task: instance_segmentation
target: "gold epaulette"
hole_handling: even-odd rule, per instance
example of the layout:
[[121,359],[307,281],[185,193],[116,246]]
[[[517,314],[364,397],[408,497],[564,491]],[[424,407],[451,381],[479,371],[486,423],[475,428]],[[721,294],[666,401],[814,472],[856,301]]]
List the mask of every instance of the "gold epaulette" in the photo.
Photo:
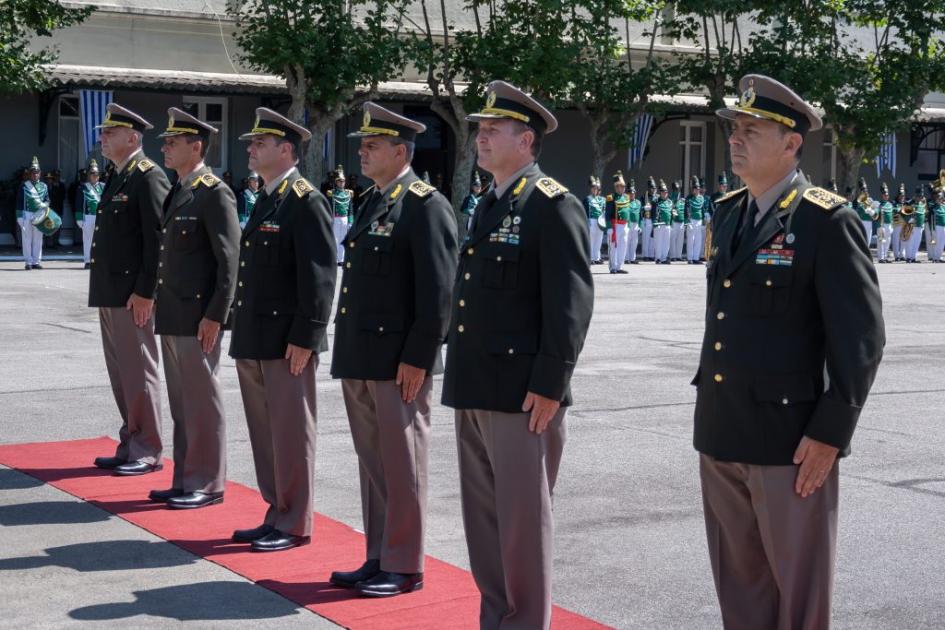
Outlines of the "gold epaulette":
[[742,187],[727,193],[721,197],[717,199],[714,203],[718,204],[731,198],[747,190],[747,185],[746,187]]
[[811,187],[804,192],[803,197],[804,199],[813,203],[826,211],[831,211],[848,202],[845,198],[828,190],[818,187]]
[[331,189],[329,189],[326,194],[327,197],[329,198],[333,197],[333,190]]
[[211,173],[206,173],[200,177],[195,180],[192,186],[194,189],[201,184],[209,188],[213,188],[222,181],[222,180]]
[[137,167],[140,171],[144,172],[148,172],[150,170],[155,167],[155,163],[148,159],[142,159],[137,163]]
[[408,187],[409,191],[422,198],[427,196],[437,189],[433,186],[428,184],[421,180],[417,180]]
[[292,188],[295,193],[301,198],[316,189],[304,178],[300,177],[293,183]]
[[548,177],[543,177],[536,182],[536,187],[549,198],[553,198],[564,194],[568,192],[568,189],[552,178]]
[[608,202],[614,201],[613,200],[613,195],[607,195],[606,200]]

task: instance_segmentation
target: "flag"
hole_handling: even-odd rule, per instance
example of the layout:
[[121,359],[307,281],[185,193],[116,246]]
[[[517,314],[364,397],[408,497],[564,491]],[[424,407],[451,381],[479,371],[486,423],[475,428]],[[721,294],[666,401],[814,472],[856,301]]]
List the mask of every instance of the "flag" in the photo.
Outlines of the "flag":
[[642,162],[653,123],[653,115],[644,112],[638,117],[633,134],[632,143],[628,156],[628,170],[631,170]]
[[880,146],[879,152],[875,159],[877,174],[877,178],[881,178],[882,169],[887,168],[894,179],[896,176],[896,151],[897,143],[895,133],[890,133],[885,135]]
[[80,116],[85,147],[85,154],[86,158],[93,152],[100,137],[100,130],[94,128],[104,120],[106,112],[106,106],[112,102],[113,91],[80,90]]

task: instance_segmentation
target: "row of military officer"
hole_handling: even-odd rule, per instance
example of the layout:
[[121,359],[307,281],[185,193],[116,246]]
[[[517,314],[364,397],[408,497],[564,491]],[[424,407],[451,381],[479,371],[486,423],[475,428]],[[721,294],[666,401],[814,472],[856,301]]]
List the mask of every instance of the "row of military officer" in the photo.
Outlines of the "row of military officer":
[[[558,127],[554,116],[530,96],[499,80],[488,86],[486,106],[468,119],[477,122],[479,165],[495,177],[461,247],[450,203],[410,169],[415,143],[424,125],[367,102],[359,131],[361,171],[376,184],[359,199],[359,212],[338,243],[336,212],[296,168],[300,146],[311,138],[307,129],[266,108],[258,108],[254,127],[240,138],[248,141],[249,167],[266,182],[243,229],[238,223],[235,196],[202,162],[217,129],[173,107],[161,146],[165,165],[178,173],[175,186],[141,151],[141,138],[153,126],[138,114],[112,102],[101,125],[103,154],[116,165],[101,197],[92,248],[89,305],[98,308],[106,363],[122,425],[115,454],[95,459],[95,465],[121,475],[143,475],[162,468],[157,335],[160,339],[174,432],[172,487],[151,491],[150,498],[174,509],[196,509],[222,502],[225,477],[225,414],[218,375],[224,329],[231,329],[230,354],[235,360],[260,492],[269,508],[261,525],[233,532],[233,539],[261,552],[289,549],[311,541],[316,417],[315,371],[326,337],[342,247],[344,249],[330,374],[340,380],[361,476],[367,560],[357,570],[332,572],[331,583],[370,596],[391,596],[422,589],[432,375],[444,370],[442,403],[455,409],[464,520],[472,570],[482,594],[481,625],[548,628],[551,612],[552,494],[565,439],[565,412],[571,401],[569,382],[589,326],[594,291],[586,259],[586,225],[579,201],[536,166],[542,137]],[[440,350],[448,334],[449,347],[443,367]]]

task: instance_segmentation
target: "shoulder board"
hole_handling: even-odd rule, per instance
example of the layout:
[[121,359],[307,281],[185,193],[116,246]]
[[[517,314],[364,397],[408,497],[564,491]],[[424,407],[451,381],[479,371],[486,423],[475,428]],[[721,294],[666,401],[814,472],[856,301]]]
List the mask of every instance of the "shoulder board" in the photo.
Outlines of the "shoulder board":
[[152,169],[156,164],[148,159],[141,159],[137,164],[138,169],[143,172],[147,172]]
[[208,188],[212,188],[222,181],[222,180],[211,173],[207,173],[202,176],[194,181],[193,186],[195,189],[198,185],[202,184]]
[[327,197],[329,198],[333,197],[333,190],[331,189],[329,189],[326,194]]
[[364,197],[370,194],[375,190],[376,186],[372,185],[363,191],[359,197]]
[[822,188],[816,187],[811,187],[804,192],[803,197],[805,200],[809,201],[825,210],[830,211],[848,202],[844,197]]
[[613,195],[607,195],[606,200],[606,201],[610,202],[613,201]]
[[747,190],[747,187],[743,187],[735,190],[731,191],[720,197],[714,203],[720,203],[729,199]]
[[437,189],[421,180],[417,180],[408,187],[409,191],[420,197],[425,197]]
[[295,193],[301,198],[316,189],[304,178],[300,177],[293,183],[292,188]]
[[568,189],[552,178],[548,177],[541,177],[536,183],[536,187],[549,198],[553,198],[564,194],[568,192]]

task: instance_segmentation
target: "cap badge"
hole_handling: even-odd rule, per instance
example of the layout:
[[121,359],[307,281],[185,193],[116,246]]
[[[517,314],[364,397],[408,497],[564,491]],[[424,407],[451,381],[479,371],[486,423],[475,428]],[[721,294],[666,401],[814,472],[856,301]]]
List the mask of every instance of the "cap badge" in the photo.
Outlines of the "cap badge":
[[369,111],[365,111],[363,116],[362,125],[363,127],[367,127],[370,126],[371,122],[371,116]]
[[740,106],[748,108],[752,106],[755,102],[756,94],[753,88],[753,79],[750,79],[748,88],[742,93],[741,98]]
[[168,123],[168,127],[169,129],[173,127],[174,127],[175,121],[173,115],[170,115],[169,118]]
[[491,109],[495,105],[496,99],[496,94],[494,91],[490,91],[487,96],[486,107]]

